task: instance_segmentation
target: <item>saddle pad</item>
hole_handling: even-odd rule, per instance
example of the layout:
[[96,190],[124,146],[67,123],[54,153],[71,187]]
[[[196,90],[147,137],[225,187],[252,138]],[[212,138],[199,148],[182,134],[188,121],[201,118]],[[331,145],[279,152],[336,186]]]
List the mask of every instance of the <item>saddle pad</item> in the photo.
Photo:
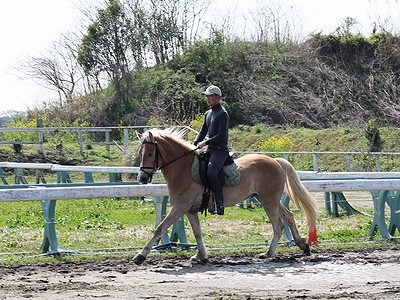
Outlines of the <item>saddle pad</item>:
[[[229,187],[235,186],[239,184],[240,180],[240,170],[236,163],[234,163],[223,167],[223,171],[225,174],[225,181],[224,186]],[[200,177],[199,166],[199,157],[198,159],[197,155],[193,161],[192,168],[191,167],[192,178],[198,183],[203,184]]]

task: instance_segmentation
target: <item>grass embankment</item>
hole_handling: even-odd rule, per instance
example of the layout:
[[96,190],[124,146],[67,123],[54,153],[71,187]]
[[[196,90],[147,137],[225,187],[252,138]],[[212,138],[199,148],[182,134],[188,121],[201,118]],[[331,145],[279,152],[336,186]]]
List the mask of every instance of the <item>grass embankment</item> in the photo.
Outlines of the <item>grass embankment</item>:
[[[70,250],[87,250],[78,256],[64,256],[57,258],[63,261],[102,257],[122,257],[132,255],[149,240],[155,225],[155,214],[153,202],[141,202],[135,199],[81,199],[83,200],[58,201],[56,211],[56,223],[58,242],[61,249]],[[267,242],[273,232],[263,209],[256,207],[245,209],[236,207],[227,208],[225,216],[201,216],[204,240],[212,252],[265,252]],[[55,262],[55,257],[41,256],[39,249],[43,236],[43,216],[39,200],[29,202],[18,202],[0,203],[0,264],[20,263]],[[291,131],[266,129],[248,128],[232,130],[231,141],[236,151],[258,151],[257,146],[261,141],[273,136],[280,138],[285,135],[294,146],[289,151],[367,151],[367,144],[361,130],[348,129],[315,131],[307,130],[295,130]],[[349,199],[350,203],[365,214],[358,214],[347,216],[342,210],[338,218],[327,216],[324,208],[323,195],[317,195],[319,206],[317,229],[319,240],[318,249],[357,248],[371,246],[376,247],[382,244],[379,232],[372,243],[368,235],[372,222],[373,207],[371,197],[365,193],[352,195]],[[108,160],[103,150],[92,149],[86,153],[86,158],[77,157],[73,152],[63,155],[78,159],[80,165],[122,165],[123,155],[117,151],[112,153],[112,159]],[[399,140],[397,130],[381,129],[384,146],[383,152],[400,152],[400,146],[395,142]],[[301,233],[305,237],[304,215],[295,207],[291,206]],[[343,171],[343,161],[327,160],[323,168]],[[298,169],[310,170],[310,166],[306,168],[298,167],[310,165],[305,159],[296,161]],[[392,159],[387,159],[384,165],[387,169],[391,164],[396,171],[399,164],[394,164]],[[299,252],[297,248],[279,247],[278,253],[290,251]],[[194,239],[187,223],[188,241],[194,243]],[[367,159],[360,159],[362,170],[368,167]],[[55,174],[46,174],[48,182],[55,181]],[[29,182],[34,183],[34,174],[26,174]],[[27,147],[19,157],[29,157]],[[72,181],[82,181],[81,177],[76,174]],[[12,174],[8,173],[7,177],[12,181]],[[99,177],[94,180],[104,180]]]

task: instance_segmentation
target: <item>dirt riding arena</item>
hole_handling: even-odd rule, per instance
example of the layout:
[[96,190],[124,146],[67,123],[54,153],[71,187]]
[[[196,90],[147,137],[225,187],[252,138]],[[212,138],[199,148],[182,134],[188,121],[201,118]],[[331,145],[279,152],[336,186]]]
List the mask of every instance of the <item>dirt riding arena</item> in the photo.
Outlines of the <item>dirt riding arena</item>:
[[208,264],[191,264],[186,258],[182,259],[163,258],[151,255],[143,265],[138,266],[127,260],[108,260],[96,262],[46,264],[30,266],[12,266],[0,267],[0,299],[146,299],[332,299],[400,299],[400,245],[393,245],[387,248],[376,250],[315,252],[308,257],[298,255],[294,256],[278,255],[276,259],[262,260],[254,256],[211,256]]

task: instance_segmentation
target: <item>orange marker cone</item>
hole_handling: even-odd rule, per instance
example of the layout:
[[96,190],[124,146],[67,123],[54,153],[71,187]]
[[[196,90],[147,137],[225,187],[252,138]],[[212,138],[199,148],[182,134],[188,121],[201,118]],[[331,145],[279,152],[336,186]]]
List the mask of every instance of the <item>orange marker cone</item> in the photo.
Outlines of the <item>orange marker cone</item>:
[[313,228],[313,229],[309,231],[307,241],[306,241],[309,246],[313,245],[317,245],[318,244],[317,235],[316,227]]

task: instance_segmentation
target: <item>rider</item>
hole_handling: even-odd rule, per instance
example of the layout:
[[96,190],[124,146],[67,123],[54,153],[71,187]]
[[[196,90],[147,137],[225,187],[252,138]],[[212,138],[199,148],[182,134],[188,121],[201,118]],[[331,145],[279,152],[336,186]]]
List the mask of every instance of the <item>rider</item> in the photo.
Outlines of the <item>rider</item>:
[[[223,182],[218,175],[222,169],[225,162],[229,155],[228,142],[228,134],[229,116],[225,108],[221,104],[222,93],[219,87],[211,85],[201,94],[206,96],[205,97],[210,109],[205,112],[202,127],[193,144],[199,148],[202,148],[208,146],[207,152],[210,154],[210,158],[207,171],[207,176],[215,197],[215,204],[213,212],[223,216],[224,212],[223,196],[222,191]],[[205,138],[208,132],[208,139]]]

